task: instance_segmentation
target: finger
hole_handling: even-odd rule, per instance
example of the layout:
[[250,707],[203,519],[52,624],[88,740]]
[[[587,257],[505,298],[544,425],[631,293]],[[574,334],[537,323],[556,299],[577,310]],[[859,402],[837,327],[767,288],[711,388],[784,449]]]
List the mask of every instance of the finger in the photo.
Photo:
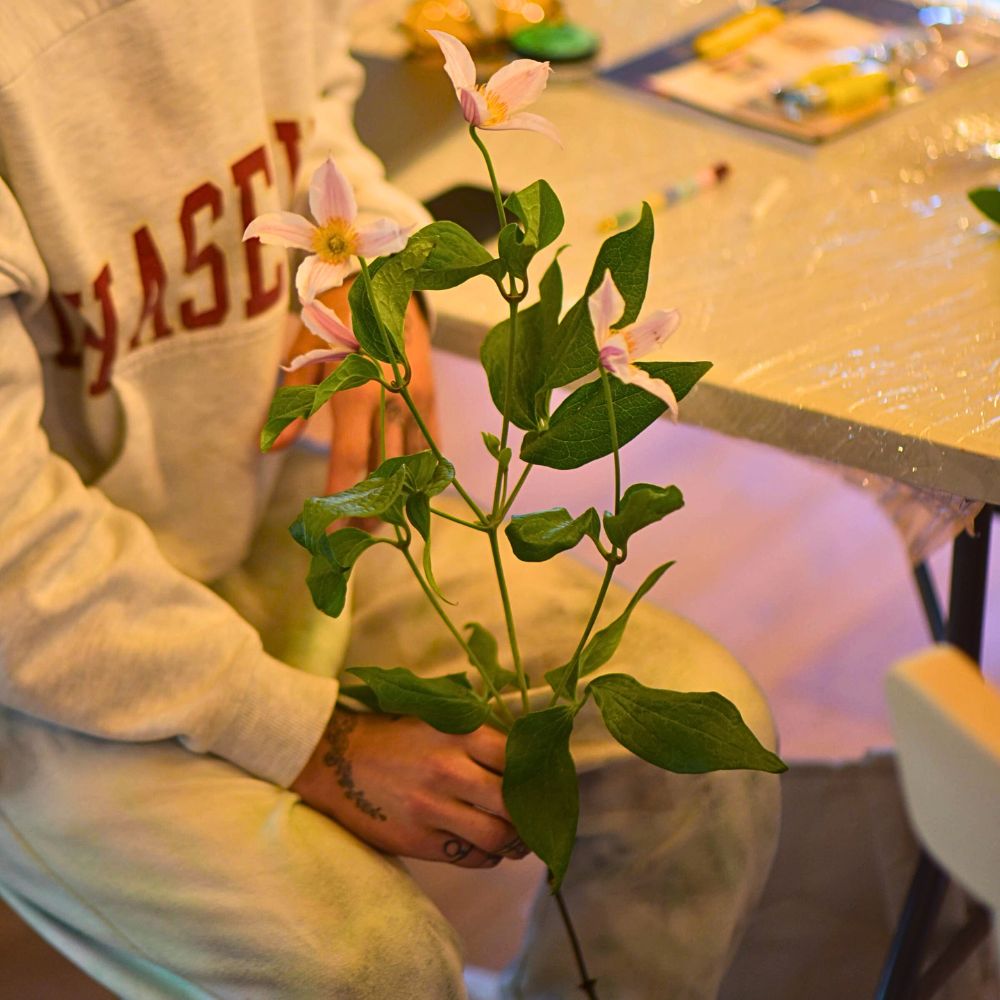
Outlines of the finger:
[[514,860],[521,860],[529,854],[530,850],[520,837],[517,837],[494,852],[498,856]]
[[466,751],[473,760],[489,770],[497,774],[502,774],[504,770],[506,749],[506,736],[489,726],[482,726],[478,729],[464,738]]
[[[372,405],[377,406],[377,386],[366,385],[335,396],[332,402],[333,410],[333,426],[327,488],[329,493],[336,493],[356,484],[367,476],[371,441],[371,419]],[[375,400],[371,399],[374,391]]]
[[[405,410],[401,410],[394,399],[387,401],[385,412],[385,458],[397,457],[408,453],[406,446],[406,426],[409,421],[409,415]],[[379,415],[376,410],[375,418],[377,427]]]
[[496,867],[503,859],[498,855],[482,851],[463,838],[444,833],[441,845],[441,860],[456,866],[466,868],[489,868]]
[[519,835],[511,823],[491,813],[459,801],[439,802],[436,809],[439,829],[448,831],[454,836],[460,837],[487,854],[497,854],[501,848],[509,846]]

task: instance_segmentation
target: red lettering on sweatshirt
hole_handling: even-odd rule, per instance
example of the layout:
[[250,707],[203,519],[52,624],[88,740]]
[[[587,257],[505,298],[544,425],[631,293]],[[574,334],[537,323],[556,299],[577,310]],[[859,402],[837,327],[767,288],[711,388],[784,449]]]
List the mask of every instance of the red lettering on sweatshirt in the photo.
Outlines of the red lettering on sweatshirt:
[[[277,264],[274,270],[274,281],[268,288],[264,281],[260,239],[252,238],[243,242],[249,288],[249,295],[245,302],[245,314],[248,319],[265,311],[277,302],[282,293],[282,264]],[[253,181],[255,175],[262,174],[269,187],[273,182],[265,147],[260,146],[231,167],[233,179],[239,189],[242,223],[244,230],[258,214],[255,203]]]
[[205,208],[211,209],[211,221],[216,222],[222,213],[223,197],[221,190],[207,181],[187,194],[183,201],[180,218],[185,250],[184,274],[192,275],[203,268],[208,268],[213,292],[211,303],[200,309],[196,308],[194,300],[189,298],[180,302],[180,316],[182,325],[189,330],[220,324],[228,311],[229,305],[225,255],[217,244],[209,242],[199,247],[195,227],[195,216]]
[[143,326],[152,318],[154,340],[169,336],[173,332],[166,319],[164,309],[164,300],[167,283],[167,275],[160,255],[148,227],[144,226],[133,233],[135,253],[143,291],[143,301],[141,313],[133,336],[130,341],[130,348],[134,349],[140,345]]
[[[103,333],[99,335],[94,327],[85,321],[84,332],[84,342],[86,346],[98,351],[100,356],[97,375],[88,387],[88,393],[93,396],[101,394],[109,389],[111,384],[111,373],[117,353],[118,335],[118,321],[111,292],[112,276],[109,265],[105,265],[92,285],[95,300],[100,304]],[[80,306],[80,296],[67,294],[65,299],[77,308]]]
[[301,127],[297,121],[274,121],[274,128],[275,134],[285,151],[287,160],[290,188],[294,188],[300,164]]
[[[52,289],[49,297],[49,301],[55,321],[60,344],[60,348],[55,357],[56,363],[63,367],[70,368],[80,368],[82,364],[82,356],[80,339],[75,332],[69,316],[66,311],[67,305],[71,305],[65,296]],[[77,308],[80,301],[80,296],[77,292],[75,296]]]

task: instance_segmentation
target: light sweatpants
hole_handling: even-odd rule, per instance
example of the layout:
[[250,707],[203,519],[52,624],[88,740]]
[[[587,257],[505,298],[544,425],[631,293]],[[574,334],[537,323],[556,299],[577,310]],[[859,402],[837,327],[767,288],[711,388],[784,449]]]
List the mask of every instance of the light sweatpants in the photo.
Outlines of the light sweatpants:
[[[214,758],[192,754],[173,741],[139,745],[101,741],[3,710],[0,714],[0,892],[35,928],[98,980],[126,999],[208,997],[285,1000],[447,1000],[464,997],[459,946],[454,932],[397,861],[378,853],[285,791]],[[630,758],[609,738],[589,706],[580,714],[574,748],[582,773],[579,839],[564,890],[603,1000],[708,1000],[714,996],[749,911],[763,887],[777,838],[778,778],[752,772],[675,776]],[[442,626],[429,613],[398,552],[378,545],[359,562],[349,663],[398,666],[444,674],[467,666]],[[732,699],[765,746],[775,746],[767,705],[749,676],[725,650],[693,625],[647,604],[638,609],[610,670],[627,670],[647,684],[683,690],[717,690]],[[593,601],[595,577],[568,558],[528,567],[509,557],[507,567],[527,667],[533,679],[565,660]],[[504,976],[507,996],[537,999],[579,997],[569,949],[555,906],[542,887],[520,957]],[[455,621],[478,621],[503,635],[485,539],[435,519],[435,565],[444,594],[461,598]],[[295,548],[276,530],[249,562],[301,623],[301,584],[281,580]],[[311,667],[343,642],[338,630],[317,619],[314,638],[292,644],[310,650]],[[628,597],[616,590],[609,601],[609,619]],[[283,602],[254,600],[266,618]],[[237,600],[247,581],[220,589]],[[258,623],[265,635],[276,631],[272,620]]]

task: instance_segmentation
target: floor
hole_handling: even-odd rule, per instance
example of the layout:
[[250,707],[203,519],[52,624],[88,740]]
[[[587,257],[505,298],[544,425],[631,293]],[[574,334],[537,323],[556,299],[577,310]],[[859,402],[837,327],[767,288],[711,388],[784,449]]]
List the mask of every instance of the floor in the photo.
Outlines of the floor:
[[[893,660],[926,644],[928,636],[904,551],[893,526],[865,492],[844,483],[835,470],[759,445],[725,438],[701,429],[661,422],[623,451],[624,479],[676,483],[684,492],[687,507],[647,533],[622,576],[634,585],[657,563],[671,557],[678,563],[650,597],[688,617],[726,642],[767,692],[778,722],[783,756],[792,761],[857,758],[869,748],[890,745],[881,687],[886,668]],[[9,911],[0,911],[0,1000],[85,1000],[107,996],[41,943]],[[478,430],[496,430],[478,364],[442,354],[437,361],[446,448],[473,492],[485,492],[489,480]],[[422,865],[421,874],[456,926],[480,928],[468,939],[471,960],[496,965],[513,948],[517,922],[485,923],[469,885],[477,886],[480,873],[461,873],[462,891],[456,892],[455,871]],[[580,474],[536,472],[522,493],[521,510],[564,504],[577,511],[610,503],[610,463],[595,463]],[[1000,680],[1000,556],[990,566],[994,612],[988,620],[984,659],[993,680]],[[523,907],[527,886],[538,874],[524,861],[507,892],[512,908]],[[941,592],[946,593],[950,557],[944,549],[931,562]],[[509,865],[480,876],[495,882]]]

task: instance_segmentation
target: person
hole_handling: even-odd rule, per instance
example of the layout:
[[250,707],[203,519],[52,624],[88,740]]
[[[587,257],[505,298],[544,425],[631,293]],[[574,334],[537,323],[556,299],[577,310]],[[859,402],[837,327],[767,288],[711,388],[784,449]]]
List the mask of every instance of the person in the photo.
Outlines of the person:
[[[335,399],[330,461],[301,446],[261,457],[256,445],[280,363],[304,334],[289,306],[289,262],[283,252],[240,237],[261,212],[304,207],[307,179],[328,155],[352,178],[362,209],[415,225],[423,210],[389,184],[353,132],[351,115],[361,76],[347,53],[348,3],[315,1],[294,7],[241,1],[57,0],[43,6],[15,2],[0,9],[0,631],[0,894],[28,922],[97,980],[122,997],[457,998],[466,995],[456,934],[410,878],[397,855],[485,868],[524,854],[500,797],[503,740],[489,729],[448,737],[414,720],[351,711],[338,698],[337,672],[345,661],[455,669],[427,612],[377,551],[359,565],[354,627],[310,609],[301,558],[284,530],[304,496],[348,485],[366,473],[375,397],[358,389]],[[733,773],[683,779],[622,758],[594,728],[582,726],[575,748],[585,773],[580,843],[566,888],[597,966],[606,957],[613,997],[711,997],[768,868],[776,837],[777,785],[769,775]],[[674,686],[713,686],[735,700],[762,741],[774,743],[768,708],[752,683],[726,652],[679,619],[643,608],[621,650],[646,680],[670,661]],[[590,577],[557,559],[532,583],[517,566],[512,573],[542,660],[580,613]],[[511,996],[574,995],[573,971],[557,920],[541,903],[525,950],[506,982]],[[455,589],[488,627],[486,578],[444,529],[437,543],[442,587]],[[428,331],[418,307],[408,321],[416,393],[431,402]],[[412,426],[393,431],[400,450],[420,443]],[[649,915],[660,941],[649,954]]]

